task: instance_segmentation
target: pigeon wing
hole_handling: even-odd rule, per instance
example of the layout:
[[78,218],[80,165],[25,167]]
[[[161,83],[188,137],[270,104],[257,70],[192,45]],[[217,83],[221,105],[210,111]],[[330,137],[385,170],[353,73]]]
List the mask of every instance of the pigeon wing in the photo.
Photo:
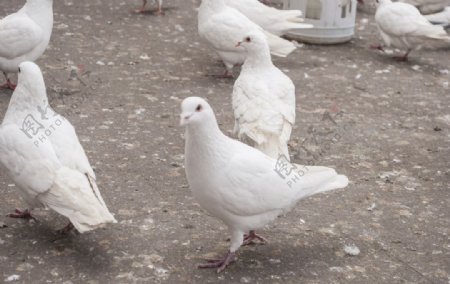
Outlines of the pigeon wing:
[[31,52],[39,43],[42,39],[43,35],[43,30],[32,20],[26,15],[21,13],[17,13],[8,16],[0,21],[0,57],[8,59],[12,59]]

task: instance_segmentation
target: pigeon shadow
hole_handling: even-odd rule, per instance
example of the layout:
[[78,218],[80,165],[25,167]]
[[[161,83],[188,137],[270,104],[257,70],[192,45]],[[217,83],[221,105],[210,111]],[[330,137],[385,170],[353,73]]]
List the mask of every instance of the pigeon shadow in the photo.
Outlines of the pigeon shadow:
[[142,11],[138,10],[133,10],[132,12],[136,14],[140,14],[148,16],[164,16],[165,13],[169,11],[169,12],[172,11],[178,10],[178,8],[176,7],[164,7],[162,10],[164,14],[163,15],[159,15],[157,12],[159,11],[156,9],[150,9]]
[[32,262],[37,259],[45,258],[46,265],[50,267],[63,267],[65,271],[59,271],[65,275],[71,275],[82,272],[88,275],[100,275],[109,271],[112,264],[111,256],[107,254],[107,250],[100,245],[98,239],[102,235],[109,235],[109,232],[102,232],[102,228],[82,235],[73,231],[64,235],[56,232],[55,228],[49,227],[47,219],[44,221],[30,222],[23,220],[18,220],[6,221],[8,227],[0,228],[0,236],[6,241],[2,246],[3,254],[7,256],[9,260],[4,269],[8,269],[8,264],[15,268],[15,264],[28,260]]

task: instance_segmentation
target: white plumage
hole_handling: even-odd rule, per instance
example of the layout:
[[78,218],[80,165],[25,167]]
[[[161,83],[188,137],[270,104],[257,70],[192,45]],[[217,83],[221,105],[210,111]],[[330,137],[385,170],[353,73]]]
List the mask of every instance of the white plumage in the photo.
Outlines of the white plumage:
[[8,109],[0,129],[0,161],[18,187],[21,194],[31,208],[43,206],[48,207],[67,217],[77,230],[82,233],[102,226],[107,223],[116,223],[115,219],[108,210],[97,187],[95,174],[79,141],[73,127],[68,120],[53,111],[48,103],[45,86],[41,71],[37,65],[31,62],[23,62],[19,67],[18,85],[12,96]]
[[51,36],[53,24],[53,0],[27,0],[26,4],[17,12],[10,15],[0,20],[0,69],[4,74],[7,81],[7,86],[14,89],[14,86],[7,77],[7,73],[16,73],[20,63],[26,61],[34,61],[40,57],[47,47]]
[[[296,167],[291,172],[277,171],[280,162],[247,145],[226,136],[220,131],[213,111],[206,101],[197,97],[191,97],[184,100],[182,104],[181,124],[186,126],[185,143],[185,165],[186,175],[192,192],[198,203],[212,215],[221,220],[228,226],[231,236],[230,250],[225,258],[216,262],[207,264],[200,267],[216,267],[221,271],[234,259],[235,253],[242,243],[244,233],[260,228],[272,221],[281,214],[289,210],[300,199],[325,191],[346,187],[348,183],[347,176],[338,175],[334,169],[316,166],[306,167],[287,163],[287,167]],[[285,173],[284,179],[279,173]],[[293,173],[297,175],[294,182]]]
[[386,46],[393,46],[400,49],[405,49],[406,52],[402,59],[406,60],[408,55],[411,50],[420,48],[427,40],[440,40],[450,42],[450,38],[445,31],[442,26],[433,25],[421,14],[417,8],[410,4],[398,2],[393,3],[391,0],[379,0],[379,2],[375,16],[375,20],[383,40]]
[[299,10],[281,10],[265,5],[257,0],[225,0],[225,2],[228,6],[236,9],[265,30],[275,35],[283,35],[293,30],[297,29],[312,28],[314,25],[301,23],[305,20],[301,18],[303,12]]
[[234,133],[241,140],[265,153],[267,155],[275,159],[282,155],[289,159],[288,145],[293,125],[295,121],[295,87],[290,78],[286,76],[283,72],[273,65],[265,36],[259,32],[255,32],[246,36],[239,45],[247,50],[247,58],[242,68],[240,75],[236,81],[233,89],[232,102],[235,119]]
[[243,38],[248,33],[255,30],[261,30],[266,34],[271,53],[278,56],[285,57],[297,48],[294,44],[277,36],[265,31],[260,27],[234,8],[228,7],[223,0],[203,0],[200,6],[198,16],[198,31],[200,36],[211,44],[224,63],[227,69],[226,75],[230,75],[233,66],[244,63],[246,55],[245,50],[236,48],[235,44]]

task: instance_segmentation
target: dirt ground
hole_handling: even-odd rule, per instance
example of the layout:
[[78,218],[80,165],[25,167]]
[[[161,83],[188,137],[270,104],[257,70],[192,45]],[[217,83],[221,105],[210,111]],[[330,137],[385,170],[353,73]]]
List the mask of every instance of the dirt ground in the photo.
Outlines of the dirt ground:
[[[234,80],[218,80],[204,75],[223,72],[223,67],[210,47],[198,38],[195,0],[165,0],[166,15],[160,18],[151,14],[136,15],[133,11],[140,1],[106,0],[54,0],[55,23],[50,47],[37,62],[42,68],[52,106],[72,122],[96,172],[103,197],[120,223],[86,234],[57,235],[54,231],[64,226],[67,220],[53,212],[41,209],[33,211],[39,222],[10,219],[3,216],[15,209],[25,206],[11,180],[2,172],[0,178],[2,197],[0,205],[0,280],[9,283],[355,283],[450,283],[450,86],[450,48],[413,52],[409,62],[401,63],[367,47],[380,41],[371,15],[358,14],[356,36],[347,44],[331,46],[302,45],[288,58],[274,58],[274,63],[291,77],[297,88],[297,118],[291,141],[293,161],[332,166],[352,180],[347,188],[301,201],[294,210],[259,232],[269,240],[268,244],[243,247],[238,251],[238,261],[221,274],[211,270],[199,270],[195,267],[203,258],[222,255],[228,248],[228,232],[221,222],[206,214],[194,201],[189,191],[183,168],[183,129],[178,126],[179,105],[182,99],[192,95],[206,97],[214,108],[223,131],[230,133],[233,126],[230,96]],[[0,2],[0,15],[4,16],[18,9],[24,1],[4,1]],[[5,113],[12,92],[0,90],[0,113]],[[346,246],[356,246],[360,252],[352,256],[345,251]]]

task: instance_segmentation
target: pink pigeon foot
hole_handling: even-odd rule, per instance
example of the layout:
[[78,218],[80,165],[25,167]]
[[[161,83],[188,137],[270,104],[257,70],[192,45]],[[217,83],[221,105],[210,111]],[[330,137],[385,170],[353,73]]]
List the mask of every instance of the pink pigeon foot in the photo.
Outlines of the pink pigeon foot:
[[70,221],[69,224],[64,227],[64,228],[57,230],[57,233],[64,235],[68,234],[70,231],[74,229],[74,226]]
[[7,215],[7,217],[14,218],[20,218],[29,220],[31,219],[36,220],[36,218],[32,216],[30,211],[27,209],[26,209],[22,211],[18,209],[15,209],[14,213],[11,213]]
[[373,49],[379,50],[383,52],[385,52],[384,47],[380,44],[373,44],[375,45],[370,45],[370,48]]
[[253,241],[257,240],[262,244],[268,243],[266,242],[268,241],[264,238],[256,234],[253,230],[248,233],[250,234],[245,234],[244,236],[244,240],[242,245],[245,246],[256,243]]
[[412,50],[408,50],[404,55],[400,56],[394,56],[393,58],[399,61],[403,62],[407,62],[408,60],[408,56],[411,51]]
[[234,76],[230,71],[226,70],[223,74],[207,75],[207,76],[216,78],[221,79],[229,79],[234,78]]
[[15,89],[17,85],[12,83],[10,80],[11,79],[7,79],[6,83],[2,85],[0,85],[0,89],[6,89],[15,90]]
[[207,268],[217,268],[217,273],[218,273],[222,272],[225,268],[233,262],[235,261],[235,253],[229,252],[228,252],[223,259],[215,259],[207,260],[207,263],[198,265],[198,268],[202,269]]

